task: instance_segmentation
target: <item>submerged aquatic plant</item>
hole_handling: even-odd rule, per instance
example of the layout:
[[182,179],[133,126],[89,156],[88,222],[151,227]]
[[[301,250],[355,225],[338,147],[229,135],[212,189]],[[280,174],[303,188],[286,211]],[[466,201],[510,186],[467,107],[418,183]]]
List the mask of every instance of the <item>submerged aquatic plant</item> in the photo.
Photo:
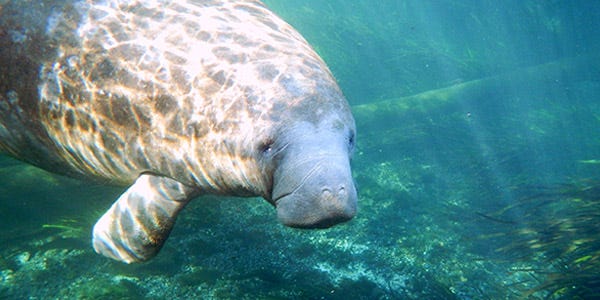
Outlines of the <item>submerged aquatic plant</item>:
[[60,219],[57,223],[51,224],[43,224],[41,228],[47,229],[56,230],[60,238],[64,239],[68,239],[72,238],[75,239],[86,238],[88,234],[84,229],[87,225],[83,222],[79,220],[75,219]]
[[488,239],[502,240],[494,252],[513,259],[530,259],[534,267],[513,269],[512,272],[527,272],[532,279],[521,282],[520,287],[523,298],[566,299],[586,299],[599,298],[600,272],[600,223],[600,183],[579,183],[546,187],[521,187],[517,194],[521,195],[516,203],[490,214],[480,215],[503,226],[497,227],[502,231],[483,237]]

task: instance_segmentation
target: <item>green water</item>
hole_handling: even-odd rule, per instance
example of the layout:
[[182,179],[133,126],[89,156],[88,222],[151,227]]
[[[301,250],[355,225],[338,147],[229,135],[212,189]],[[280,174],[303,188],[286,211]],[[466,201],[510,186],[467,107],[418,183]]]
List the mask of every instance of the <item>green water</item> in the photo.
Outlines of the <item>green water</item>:
[[265,3],[299,30],[328,63],[354,109],[359,132],[353,163],[354,176],[359,189],[359,214],[350,222],[325,231],[304,231],[287,228],[277,223],[274,210],[262,199],[224,199],[209,197],[196,199],[184,210],[162,252],[148,263],[135,265],[117,263],[95,254],[91,246],[91,229],[96,220],[124,190],[55,176],[0,156],[0,299],[492,299],[599,299],[600,293],[600,132],[600,1],[410,1],[272,0]]

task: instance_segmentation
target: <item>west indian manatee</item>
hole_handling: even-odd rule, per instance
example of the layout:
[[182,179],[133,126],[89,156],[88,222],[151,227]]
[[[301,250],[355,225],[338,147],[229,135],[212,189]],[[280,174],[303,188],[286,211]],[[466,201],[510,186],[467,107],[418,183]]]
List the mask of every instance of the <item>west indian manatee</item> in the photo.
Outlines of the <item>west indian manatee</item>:
[[356,213],[357,194],[351,174],[350,162],[355,140],[355,124],[347,102],[327,67],[302,36],[257,0],[138,0],[38,1],[0,0],[0,150],[19,159],[56,173],[129,187],[100,219],[93,228],[93,247],[101,254],[127,263],[147,260],[157,254],[170,232],[178,213],[192,198],[205,194],[236,196],[261,196],[275,207],[280,221],[287,226],[302,228],[325,228],[351,219]]

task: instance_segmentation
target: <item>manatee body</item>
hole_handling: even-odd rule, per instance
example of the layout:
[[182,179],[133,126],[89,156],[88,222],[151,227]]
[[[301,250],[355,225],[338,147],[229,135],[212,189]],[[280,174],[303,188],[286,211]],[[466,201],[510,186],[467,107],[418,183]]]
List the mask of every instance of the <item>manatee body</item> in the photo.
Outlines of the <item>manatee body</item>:
[[166,239],[180,210],[194,197],[204,194],[243,196],[261,196],[276,207],[278,217],[284,225],[302,228],[325,228],[350,219],[355,215],[357,195],[351,175],[350,160],[354,145],[355,125],[348,104],[327,67],[299,33],[256,0],[175,0],[33,1],[7,0],[0,3],[0,150],[19,159],[56,173],[129,187],[93,227],[93,244],[96,251],[106,256],[129,263],[149,259],[157,253]]

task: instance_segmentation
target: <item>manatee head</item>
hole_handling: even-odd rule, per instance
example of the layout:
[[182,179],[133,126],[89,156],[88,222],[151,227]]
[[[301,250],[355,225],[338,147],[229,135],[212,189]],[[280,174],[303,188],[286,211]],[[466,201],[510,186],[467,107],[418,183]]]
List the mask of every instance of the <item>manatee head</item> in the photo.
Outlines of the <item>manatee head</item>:
[[350,220],[357,212],[357,192],[352,177],[350,163],[355,141],[355,124],[346,101],[338,90],[335,88],[327,92],[305,99],[297,106],[287,110],[281,116],[281,124],[271,140],[263,145],[261,151],[270,165],[271,183],[271,194],[266,198],[276,207],[278,218],[284,225],[299,228],[326,228]]

